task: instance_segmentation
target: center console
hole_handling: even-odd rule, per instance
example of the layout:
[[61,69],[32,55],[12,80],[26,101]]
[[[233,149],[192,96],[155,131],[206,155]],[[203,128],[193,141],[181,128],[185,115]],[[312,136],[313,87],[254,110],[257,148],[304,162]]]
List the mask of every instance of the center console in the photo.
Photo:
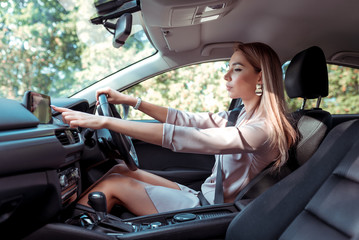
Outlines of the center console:
[[65,207],[76,200],[78,196],[80,179],[80,172],[78,166],[74,165],[72,165],[62,169],[59,169],[57,174],[58,176],[59,183],[61,190],[61,200],[63,207]]
[[106,219],[98,220],[97,212],[93,209],[85,206],[78,206],[76,211],[77,213],[76,217],[68,220],[67,224],[73,225],[102,234],[110,238],[119,239],[206,239],[216,237],[223,237],[230,222],[236,216],[240,210],[240,205],[231,203],[227,204],[213,205],[175,211],[131,218],[124,220],[109,214]]

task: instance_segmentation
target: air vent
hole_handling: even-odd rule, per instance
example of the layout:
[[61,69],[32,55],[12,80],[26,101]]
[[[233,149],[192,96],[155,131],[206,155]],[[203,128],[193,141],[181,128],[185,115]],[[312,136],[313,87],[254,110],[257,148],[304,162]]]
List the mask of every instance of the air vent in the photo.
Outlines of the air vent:
[[57,130],[55,133],[56,136],[62,145],[67,145],[74,144],[80,142],[80,139],[78,131],[74,129],[68,130],[70,129],[63,130],[65,129],[60,129],[62,130]]
[[71,130],[72,133],[74,138],[75,143],[81,142],[80,141],[80,139],[79,134],[77,130]]
[[61,143],[63,145],[69,145],[70,143],[70,142],[65,132],[66,131],[56,131],[55,134],[58,139]]

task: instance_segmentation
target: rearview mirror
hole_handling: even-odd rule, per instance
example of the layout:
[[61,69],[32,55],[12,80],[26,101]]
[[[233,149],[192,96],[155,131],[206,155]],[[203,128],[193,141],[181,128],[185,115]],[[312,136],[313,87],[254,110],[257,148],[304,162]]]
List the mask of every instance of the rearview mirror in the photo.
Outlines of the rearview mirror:
[[114,37],[113,40],[113,47],[118,48],[122,46],[125,42],[130,34],[131,34],[132,22],[132,14],[128,13],[125,13],[117,20]]

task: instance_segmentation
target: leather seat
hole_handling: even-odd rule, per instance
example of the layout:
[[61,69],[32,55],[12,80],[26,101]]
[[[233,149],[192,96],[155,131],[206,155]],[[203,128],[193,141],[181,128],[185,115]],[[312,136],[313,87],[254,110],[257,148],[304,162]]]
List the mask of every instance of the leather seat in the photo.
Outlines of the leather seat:
[[226,240],[237,239],[342,239],[357,239],[359,235],[359,184],[359,120],[353,120],[340,124],[330,131],[318,149],[308,161],[296,171],[279,182],[253,201],[238,214],[232,221],[227,230]]
[[[328,75],[325,56],[323,52],[319,47],[314,46],[300,52],[294,56],[287,69],[284,80],[286,92],[290,98],[303,98],[303,103],[300,109],[292,113],[293,123],[297,130],[299,137],[297,144],[290,151],[290,156],[286,165],[284,165],[279,173],[272,173],[270,168],[264,170],[245,187],[238,195],[237,200],[244,199],[253,199],[265,191],[271,186],[295,170],[309,159],[317,149],[332,125],[332,117],[330,113],[321,109],[320,104],[322,98],[328,96]],[[316,108],[306,109],[305,106],[307,99],[318,99]]]
[[[293,152],[294,156],[291,156],[290,161],[296,161],[290,163],[296,167],[300,166],[308,160],[314,153],[332,125],[332,117],[330,113],[321,109],[320,107],[321,99],[328,95],[328,74],[325,56],[322,50],[318,46],[313,46],[295,55],[287,69],[285,77],[285,88],[287,93],[290,98],[303,98],[303,103],[301,108],[292,114],[295,124],[300,136],[300,138]],[[317,99],[317,103],[315,108],[305,109],[305,104],[308,99]]]

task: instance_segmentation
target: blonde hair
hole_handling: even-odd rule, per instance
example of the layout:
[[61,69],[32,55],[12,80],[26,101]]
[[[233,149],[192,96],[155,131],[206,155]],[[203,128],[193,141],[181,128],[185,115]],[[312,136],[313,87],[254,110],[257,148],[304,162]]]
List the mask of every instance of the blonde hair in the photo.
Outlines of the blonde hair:
[[288,151],[291,146],[295,144],[297,136],[297,134],[291,123],[292,121],[289,116],[284,95],[284,84],[282,75],[281,64],[278,56],[273,49],[264,43],[255,42],[253,43],[238,43],[235,47],[235,51],[241,51],[249,62],[254,68],[258,72],[262,71],[262,75],[263,93],[260,101],[257,107],[257,112],[268,120],[268,123],[272,130],[270,136],[270,142],[272,146],[278,148],[280,154],[276,160],[274,166],[275,169],[279,169],[287,160],[289,155]]

